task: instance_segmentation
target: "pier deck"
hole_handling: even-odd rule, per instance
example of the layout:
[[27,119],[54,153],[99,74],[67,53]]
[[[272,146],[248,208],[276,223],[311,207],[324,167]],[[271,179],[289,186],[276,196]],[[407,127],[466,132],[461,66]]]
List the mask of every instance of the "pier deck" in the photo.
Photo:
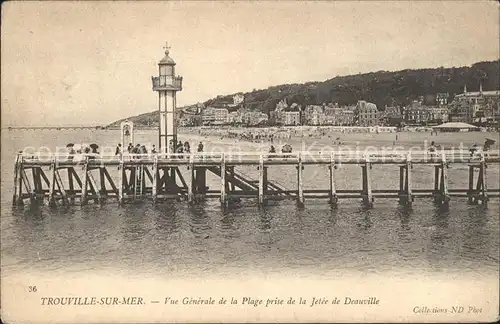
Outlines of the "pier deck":
[[[62,155],[18,154],[15,161],[13,205],[28,203],[47,203],[53,206],[61,204],[85,204],[89,202],[102,203],[113,199],[121,204],[141,200],[158,201],[168,199],[184,200],[191,203],[210,198],[218,198],[223,206],[242,198],[256,198],[260,207],[270,200],[293,199],[302,207],[306,198],[326,199],[334,206],[342,199],[360,199],[366,206],[371,207],[375,198],[394,198],[404,205],[411,206],[415,198],[432,198],[437,205],[448,205],[452,197],[467,197],[470,204],[485,203],[491,198],[500,196],[500,188],[488,188],[486,180],[487,165],[500,163],[499,151],[480,152],[471,156],[470,151],[408,152],[383,151],[370,154],[354,152],[305,152],[268,154],[259,152],[241,153],[223,153],[161,154],[112,156],[91,155],[75,156]],[[388,165],[399,171],[399,189],[372,189],[371,173],[376,171],[375,165]],[[336,176],[341,165],[359,165],[361,170],[361,188],[337,189]],[[304,189],[304,167],[328,166],[328,189]],[[296,187],[292,190],[268,178],[268,168],[292,165],[296,170]],[[468,188],[448,188],[448,167],[452,164],[468,165]],[[413,165],[426,165],[434,175],[434,187],[427,189],[413,188],[412,175]],[[259,171],[256,179],[244,174],[235,167],[254,166]],[[208,188],[207,183],[207,173],[221,180],[216,188]]]

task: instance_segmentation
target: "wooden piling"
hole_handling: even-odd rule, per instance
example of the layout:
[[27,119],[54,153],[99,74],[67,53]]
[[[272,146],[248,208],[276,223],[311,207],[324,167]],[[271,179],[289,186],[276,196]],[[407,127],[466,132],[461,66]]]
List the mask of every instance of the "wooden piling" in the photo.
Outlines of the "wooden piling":
[[124,165],[123,160],[123,155],[120,160],[119,171],[119,177],[118,196],[118,203],[121,204],[123,203],[123,196],[124,182],[124,178],[126,177]]
[[411,206],[413,201],[412,184],[412,176],[411,171],[412,167],[411,156],[409,153],[406,160],[405,172],[406,174],[405,192],[406,196],[406,200],[405,202],[407,206]]
[[196,185],[195,182],[196,182],[194,164],[194,156],[191,154],[189,157],[188,172],[190,176],[187,182],[188,192],[188,203],[191,204],[194,202],[194,190]]
[[264,183],[264,159],[262,153],[259,158],[259,164],[258,168],[259,174],[258,195],[258,203],[259,207],[263,206],[264,204],[264,186],[267,186],[267,183]]
[[33,182],[33,192],[35,199],[38,199],[38,194],[43,191],[42,190],[41,182],[39,172],[40,167],[33,167],[32,169],[31,167]]
[[474,185],[474,171],[475,167],[473,165],[469,165],[469,173],[468,190],[467,194],[468,198],[468,204],[474,204],[476,203]]
[[56,159],[57,158],[53,157],[51,163],[51,179],[50,183],[49,196],[48,205],[51,206],[55,206],[55,200],[54,196],[55,192],[55,186],[56,182],[55,178],[56,168]]
[[204,167],[197,167],[196,170],[196,188],[197,196],[202,200],[204,200],[206,195],[206,170],[208,170]]
[[153,160],[152,175],[152,199],[153,203],[156,203],[157,201],[158,178],[158,157],[159,156],[155,155]]
[[332,206],[336,206],[338,202],[338,199],[336,191],[335,177],[335,173],[336,167],[334,158],[334,154],[333,151],[330,157],[329,174],[329,186],[330,190],[329,195],[329,202]]
[[447,168],[448,168],[445,155],[443,152],[441,162],[441,171],[440,184],[439,188],[440,198],[439,203],[442,204],[447,205],[449,202],[450,198],[448,188],[448,179]]
[[224,152],[221,156],[221,163],[220,167],[221,175],[220,179],[221,177],[220,201],[222,206],[226,208],[227,203],[226,190],[226,168],[225,157]]
[[68,181],[69,189],[69,193],[71,196],[70,200],[72,205],[73,204],[75,203],[75,197],[74,199],[75,194],[74,185],[73,174],[74,168],[72,167],[68,167],[67,170]]
[[263,168],[263,184],[264,182],[263,191],[263,204],[266,205],[268,200],[268,189],[269,185],[268,178],[268,168],[269,167],[265,166]]
[[487,166],[484,159],[484,153],[481,154],[483,154],[480,166],[481,166],[480,171],[480,172],[482,175],[483,180],[482,191],[482,202],[483,204],[487,204],[488,200],[489,200],[487,187],[487,183],[486,172]]
[[405,166],[399,166],[399,202],[400,204],[404,204],[404,196],[405,178]]
[[17,154],[15,159],[14,166],[14,191],[12,200],[12,204],[15,205],[19,203],[18,194],[19,175],[19,171],[20,159],[23,157],[19,154]]
[[476,193],[477,197],[476,200],[481,200],[481,204],[486,204],[488,200],[487,186],[486,181],[486,165],[484,159],[484,154],[483,152],[479,166],[479,174],[477,182]]
[[303,181],[303,164],[301,152],[299,152],[297,156],[298,156],[297,177],[297,184],[298,188],[297,191],[297,203],[300,207],[304,206],[304,202]]
[[435,165],[434,168],[434,189],[433,194],[434,198],[434,202],[438,204],[441,202],[440,184],[441,180],[441,165]]
[[87,199],[88,179],[88,158],[86,155],[83,167],[84,175],[82,186],[82,191],[81,204],[83,205],[87,204]]
[[364,165],[361,166],[362,170],[362,200],[364,205],[368,207],[372,207],[373,205],[373,199],[371,183],[371,164],[369,161],[368,157],[365,157],[365,160]]

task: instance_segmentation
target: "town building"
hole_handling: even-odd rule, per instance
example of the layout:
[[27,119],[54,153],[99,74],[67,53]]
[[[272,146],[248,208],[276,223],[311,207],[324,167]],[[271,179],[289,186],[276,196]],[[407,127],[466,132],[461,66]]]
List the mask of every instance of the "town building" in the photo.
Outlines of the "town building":
[[345,126],[350,126],[354,125],[355,119],[355,113],[354,109],[342,109],[338,119],[337,120],[336,125]]
[[425,124],[429,121],[430,117],[430,112],[428,107],[421,103],[423,102],[415,100],[410,105],[405,108],[405,121],[410,125],[421,125]]
[[228,116],[228,123],[233,124],[242,124],[243,122],[242,114],[238,111],[232,111],[234,112],[230,112]]
[[264,123],[268,123],[269,118],[266,114],[259,111],[252,110],[249,110],[242,112],[242,123],[249,126],[255,126],[260,125]]
[[399,106],[386,106],[384,111],[381,115],[381,120],[382,118],[384,124],[387,125],[392,126],[396,126],[400,125],[403,121],[403,116],[402,114]]
[[285,112],[284,113],[284,125],[300,125],[301,121],[301,116],[300,111],[287,111]]
[[204,109],[201,114],[202,118],[202,124],[205,125],[210,125],[214,123],[215,119],[215,108],[211,107],[208,107]]
[[453,101],[451,104],[450,120],[469,123],[487,121],[494,122],[494,121],[498,122],[498,118],[497,118],[500,105],[500,90],[487,91],[483,91],[481,83],[478,91],[472,92],[468,92],[466,86],[464,86],[464,92],[455,96]]
[[208,107],[202,111],[202,121],[203,125],[218,125],[227,124],[229,121],[229,113],[227,108],[222,108]]
[[437,107],[429,107],[429,121],[434,123],[439,124],[446,122],[449,120],[449,116],[448,109],[447,107],[439,106]]
[[308,105],[310,106],[306,106],[305,111],[304,109],[305,124],[310,125],[323,125],[325,122],[325,115],[322,106],[312,105]]
[[379,121],[379,113],[377,107],[374,103],[370,103],[363,100],[357,102],[355,110],[355,119],[358,126],[374,126],[378,125]]
[[214,110],[215,120],[215,124],[227,124],[229,120],[229,112],[227,108],[215,108]]
[[448,104],[449,93],[437,93],[436,96],[436,103],[438,107],[440,107],[447,106]]

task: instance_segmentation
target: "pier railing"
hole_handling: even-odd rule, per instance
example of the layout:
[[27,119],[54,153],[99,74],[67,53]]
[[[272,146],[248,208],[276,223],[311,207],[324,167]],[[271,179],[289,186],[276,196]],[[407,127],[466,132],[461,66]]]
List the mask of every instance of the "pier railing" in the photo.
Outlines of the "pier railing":
[[400,164],[410,159],[413,164],[426,164],[439,163],[444,160],[448,163],[468,163],[479,162],[483,159],[489,163],[500,162],[500,150],[492,151],[471,153],[465,150],[445,150],[437,152],[417,151],[378,151],[374,152],[324,151],[303,151],[288,153],[245,152],[213,153],[209,152],[197,153],[185,153],[167,154],[163,153],[151,154],[142,154],[106,155],[92,154],[72,155],[65,153],[37,153],[33,154],[19,153],[19,159],[24,163],[40,163],[48,165],[54,162],[58,163],[75,164],[86,161],[92,164],[114,165],[119,163],[144,164],[160,163],[177,164],[218,164],[223,161],[227,164],[259,164],[262,158],[265,164],[295,164],[300,160],[302,164],[328,164],[332,162],[339,164],[360,164],[368,161],[372,164]]

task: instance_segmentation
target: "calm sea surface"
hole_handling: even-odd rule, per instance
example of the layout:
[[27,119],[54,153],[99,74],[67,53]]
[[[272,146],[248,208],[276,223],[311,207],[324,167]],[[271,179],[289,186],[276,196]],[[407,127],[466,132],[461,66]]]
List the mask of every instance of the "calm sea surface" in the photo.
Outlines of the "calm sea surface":
[[[113,146],[119,141],[119,131],[2,131],[1,178],[1,250],[2,276],[31,271],[58,273],[83,271],[96,272],[110,270],[143,275],[158,273],[173,276],[204,274],[247,273],[278,274],[284,271],[304,275],[311,273],[328,275],[352,272],[370,273],[399,272],[408,274],[425,272],[486,274],[498,276],[499,258],[499,201],[495,197],[488,206],[468,206],[464,198],[453,198],[449,210],[439,210],[427,199],[416,199],[412,210],[401,209],[396,200],[376,200],[373,209],[364,210],[358,201],[341,201],[337,210],[331,210],[326,201],[308,200],[302,211],[289,201],[279,202],[260,210],[252,200],[223,212],[217,200],[209,200],[198,206],[190,207],[184,202],[167,202],[153,206],[150,202],[120,206],[112,200],[101,206],[95,205],[52,208],[44,207],[13,208],[11,204],[13,189],[13,162],[16,151],[27,146],[55,148],[69,143],[93,142]],[[473,133],[469,134],[445,134],[440,137],[430,137],[428,133],[401,133],[399,141],[406,146],[437,139],[444,144],[482,142],[486,136],[498,138],[498,134]],[[396,167],[375,166],[372,173],[374,188],[397,188],[399,177]],[[327,167],[305,167],[305,189],[327,188]],[[349,144],[356,142],[392,145],[394,134],[342,135],[342,140]],[[360,187],[360,167],[341,167],[338,173],[338,188]],[[270,168],[269,178],[291,188],[295,186],[295,169],[291,168]],[[431,167],[415,166],[413,173],[416,188],[431,188],[433,175]],[[449,171],[451,188],[467,187],[467,166],[452,165]],[[488,167],[488,186],[498,188],[500,174],[498,164]],[[144,131],[137,134],[136,143],[155,144],[156,131]],[[307,145],[321,147],[332,139],[320,141],[307,138]],[[240,170],[245,174],[256,176],[256,169],[248,167]],[[224,142],[206,138],[206,148]],[[235,143],[238,148],[252,149],[252,144]]]

